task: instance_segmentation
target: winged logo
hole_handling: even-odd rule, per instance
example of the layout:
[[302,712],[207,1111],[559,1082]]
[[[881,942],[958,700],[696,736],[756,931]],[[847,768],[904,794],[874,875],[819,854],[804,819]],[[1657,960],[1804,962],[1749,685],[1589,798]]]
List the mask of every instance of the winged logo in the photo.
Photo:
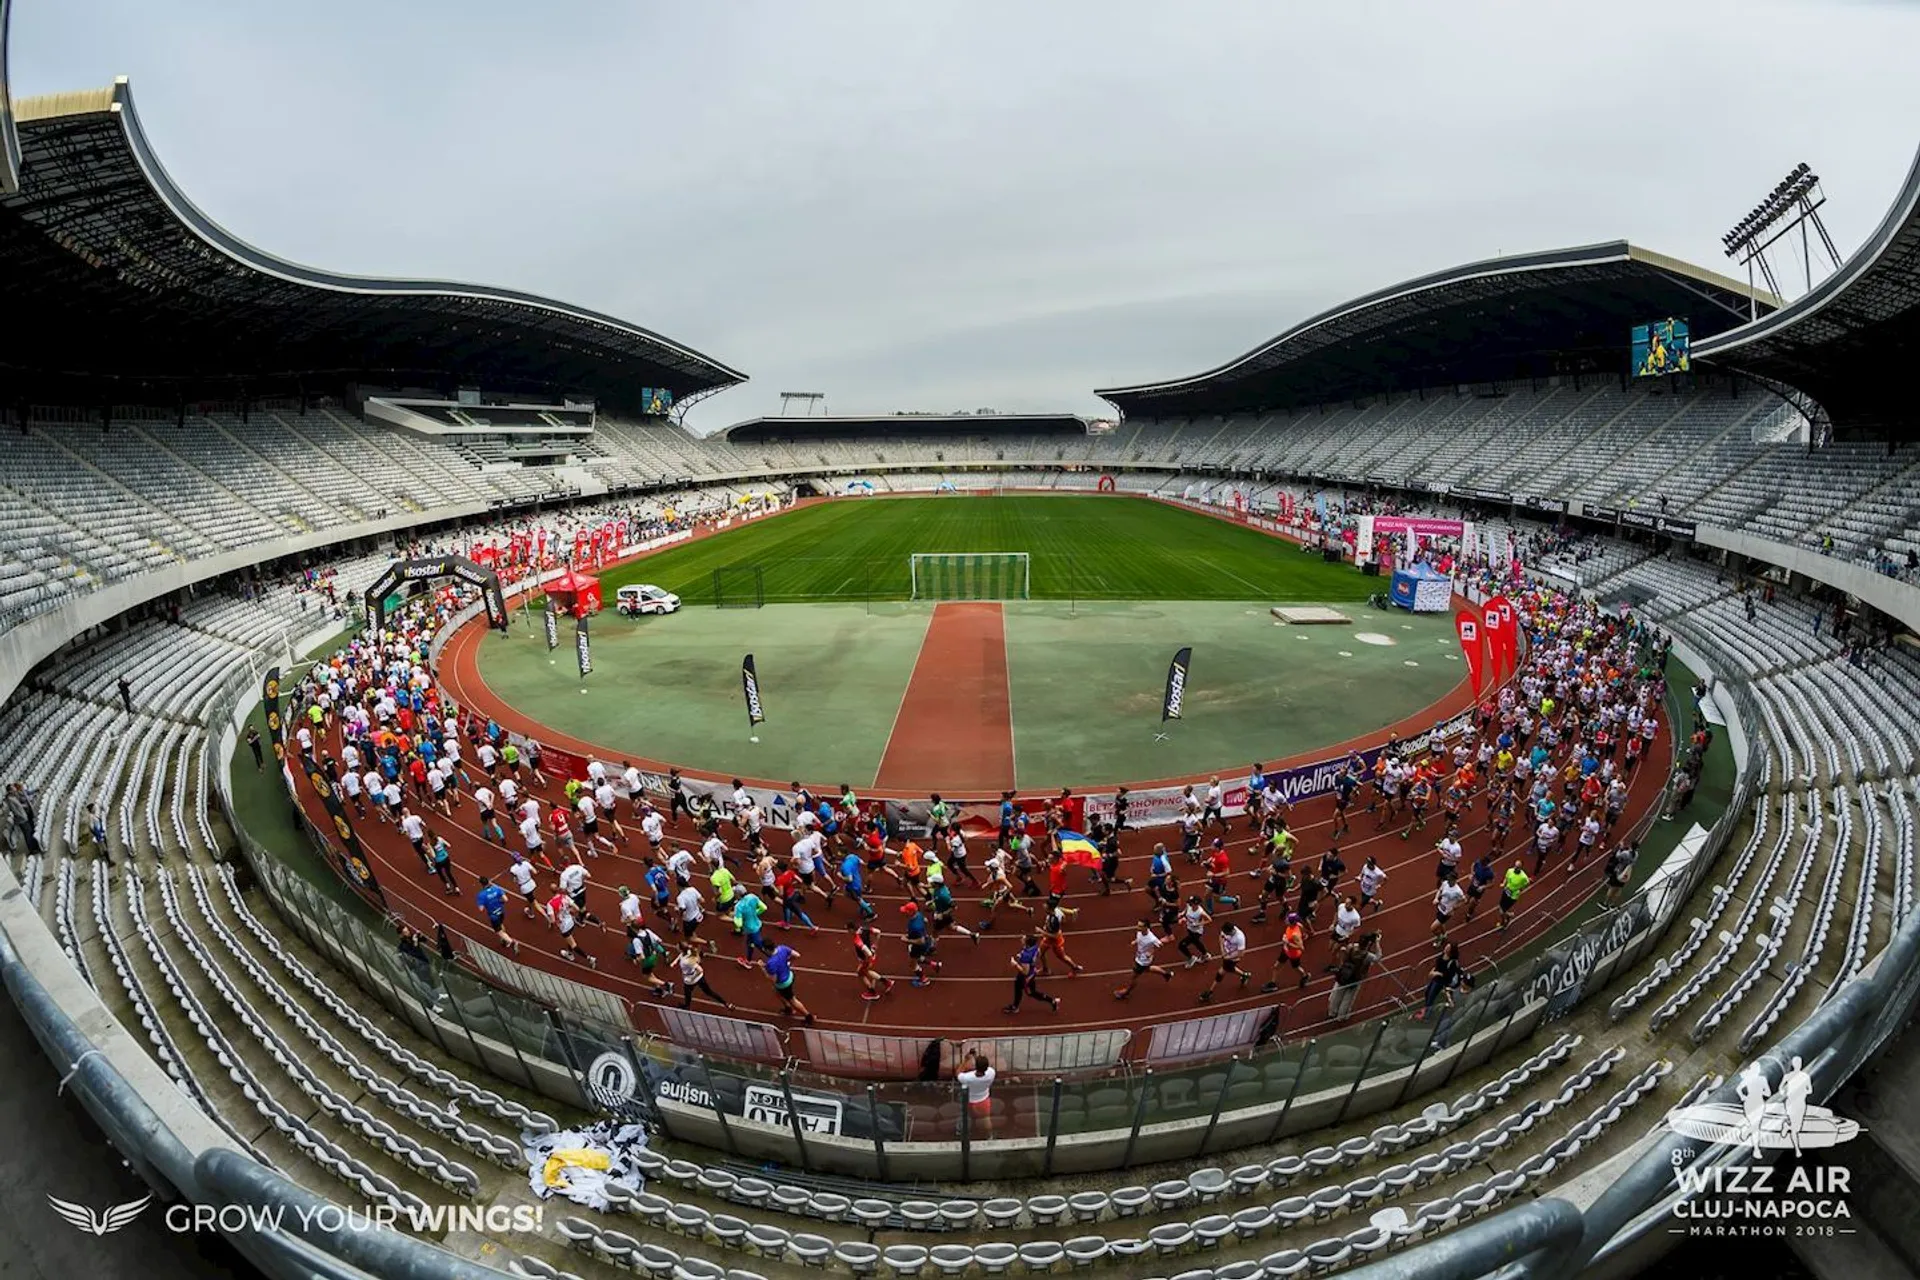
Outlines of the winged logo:
[[110,1206],[97,1213],[86,1205],[64,1200],[49,1194],[47,1198],[50,1206],[57,1214],[78,1230],[97,1237],[104,1236],[128,1226],[153,1199],[151,1194],[134,1201]]

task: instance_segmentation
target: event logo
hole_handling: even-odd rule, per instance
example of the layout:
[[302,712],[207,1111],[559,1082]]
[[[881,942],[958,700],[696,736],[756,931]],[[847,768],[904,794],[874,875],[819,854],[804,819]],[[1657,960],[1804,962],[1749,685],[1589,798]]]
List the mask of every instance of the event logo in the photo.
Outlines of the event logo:
[[[1680,1147],[1671,1157],[1681,1197],[1671,1211],[1684,1225],[1671,1229],[1676,1233],[1723,1236],[1785,1236],[1791,1223],[1796,1234],[1837,1234],[1849,1231],[1831,1224],[1853,1217],[1846,1196],[1850,1191],[1851,1170],[1846,1166],[1797,1162],[1784,1170],[1771,1163],[1718,1162],[1694,1168],[1698,1151]],[[1670,1131],[1714,1145],[1742,1148],[1754,1162],[1765,1152],[1791,1152],[1796,1156],[1850,1142],[1863,1131],[1857,1122],[1809,1101],[1815,1085],[1798,1055],[1791,1057],[1775,1094],[1758,1059],[1743,1068],[1736,1088],[1739,1104],[1708,1102],[1673,1108],[1664,1120]]]
[[132,1223],[154,1198],[150,1194],[134,1201],[113,1205],[97,1213],[85,1205],[61,1199],[49,1194],[46,1199],[56,1214],[81,1232],[99,1237],[121,1230]]
[[598,1056],[589,1066],[585,1074],[588,1091],[603,1108],[610,1111],[621,1110],[632,1102],[638,1091],[638,1074],[633,1064],[624,1054],[610,1050]]

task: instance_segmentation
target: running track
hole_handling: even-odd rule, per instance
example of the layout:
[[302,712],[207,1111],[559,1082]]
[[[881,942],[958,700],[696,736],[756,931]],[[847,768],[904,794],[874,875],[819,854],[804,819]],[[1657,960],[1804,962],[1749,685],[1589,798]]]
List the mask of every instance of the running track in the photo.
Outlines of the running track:
[[[1243,990],[1224,985],[1208,1007],[1195,1002],[1216,967],[1207,964],[1164,982],[1147,977],[1125,1004],[1111,993],[1130,973],[1130,940],[1145,899],[1121,889],[1103,898],[1077,875],[1066,904],[1081,910],[1067,936],[1068,950],[1087,970],[1080,977],[1052,976],[1041,988],[1064,998],[1057,1015],[1032,1000],[1014,1017],[999,1012],[1009,997],[1009,960],[1025,918],[1005,909],[995,928],[975,944],[953,935],[940,942],[944,971],[923,991],[901,982],[879,1003],[860,1001],[844,927],[853,910],[843,899],[814,915],[820,933],[769,931],[800,951],[798,992],[824,1028],[923,1038],[1125,1027],[1138,1033],[1152,1024],[1281,1002],[1283,1035],[1323,1032],[1329,978],[1319,973],[1331,952],[1324,928],[1309,941],[1306,963],[1315,980],[1303,993],[1286,984],[1276,997],[1257,993],[1277,951],[1281,917],[1251,926],[1252,892],[1232,915],[1247,928],[1253,985]],[[1369,853],[1389,872],[1381,909],[1364,926],[1382,930],[1385,960],[1363,984],[1352,1019],[1365,1019],[1420,993],[1432,952],[1428,939],[1437,818],[1414,839],[1360,811],[1341,847],[1348,866],[1345,889]],[[355,823],[391,910],[417,927],[441,921],[466,947],[500,947],[472,905],[477,875],[491,875],[510,890],[508,849],[481,836],[470,800],[449,819],[423,809],[431,827],[449,838],[460,887],[458,897],[444,896],[397,829],[372,817]],[[1602,884],[1598,859],[1570,871],[1564,854],[1536,877],[1507,934],[1500,934],[1491,897],[1474,921],[1456,925],[1451,934],[1476,972],[1549,930]],[[509,927],[521,944],[521,962],[602,987],[628,1002],[637,1028],[658,1031],[660,1022],[645,1006],[658,1005],[623,958],[619,928],[582,926],[575,935],[599,962],[597,971],[558,956],[556,937],[544,923],[509,913]],[[778,1023],[777,1002],[763,973],[736,968],[724,951],[708,968],[711,983],[747,1017]],[[640,884],[644,862],[620,849],[590,859],[589,908],[604,919],[617,921],[615,884]],[[1621,830],[1629,830],[1657,799],[1671,760],[1670,729],[1664,725],[1654,750],[1633,776]],[[1296,865],[1308,867],[1331,842],[1331,798],[1323,797],[1295,807]],[[882,878],[871,893],[883,932],[883,971],[899,976],[907,967],[896,924],[903,896]],[[1143,882],[1145,856],[1165,829],[1127,832],[1121,873]],[[1476,804],[1463,818],[1461,836],[1468,860],[1488,845],[1483,813]],[[1242,825],[1228,836],[1238,869],[1261,866]],[[959,923],[972,927],[984,915],[970,889],[956,886]],[[303,784],[300,803],[323,830],[328,826],[317,797]],[[706,934],[730,945],[723,923],[709,918]],[[1509,850],[1527,846],[1530,828],[1520,827],[1509,840]],[[769,844],[779,856],[789,844],[784,832],[772,832]],[[1331,923],[1331,907],[1322,903],[1321,925]],[[670,839],[694,835],[686,823]],[[1176,858],[1183,882],[1195,882]],[[556,779],[542,799],[559,795]],[[720,1012],[702,999],[695,1009]]]

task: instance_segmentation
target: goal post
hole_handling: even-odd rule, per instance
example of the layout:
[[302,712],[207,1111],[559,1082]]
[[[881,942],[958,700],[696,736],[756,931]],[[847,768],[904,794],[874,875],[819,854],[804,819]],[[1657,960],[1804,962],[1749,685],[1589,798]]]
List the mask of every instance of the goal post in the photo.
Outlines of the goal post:
[[716,568],[712,572],[714,603],[717,608],[759,608],[764,606],[765,600],[763,567],[758,564],[734,564]]
[[913,553],[910,557],[911,598],[915,600],[953,601],[1026,599],[1030,597],[1030,556],[1024,552],[996,553]]

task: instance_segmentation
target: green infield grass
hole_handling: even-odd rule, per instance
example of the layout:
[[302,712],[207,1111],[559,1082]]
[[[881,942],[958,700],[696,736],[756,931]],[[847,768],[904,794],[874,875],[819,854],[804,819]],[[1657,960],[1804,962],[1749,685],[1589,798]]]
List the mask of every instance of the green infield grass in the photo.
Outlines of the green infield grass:
[[1043,600],[1227,600],[1281,603],[1362,601],[1382,585],[1354,569],[1251,528],[1162,503],[1119,495],[1033,495],[985,497],[945,495],[920,498],[841,499],[773,517],[606,571],[600,578],[609,605],[618,586],[645,581],[679,594],[688,605],[715,604],[715,570],[745,570],[728,574],[728,592],[741,591],[756,567],[766,603],[901,600],[911,597],[910,558],[915,553],[1025,552],[1030,558],[1030,597]]

